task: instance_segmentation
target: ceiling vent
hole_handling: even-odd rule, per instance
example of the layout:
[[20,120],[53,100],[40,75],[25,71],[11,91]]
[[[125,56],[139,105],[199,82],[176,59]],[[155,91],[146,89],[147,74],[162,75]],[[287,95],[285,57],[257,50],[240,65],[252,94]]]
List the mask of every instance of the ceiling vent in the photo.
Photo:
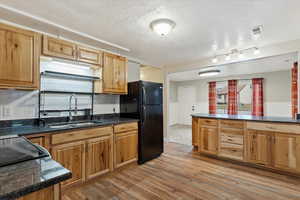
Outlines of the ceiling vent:
[[263,27],[264,26],[260,25],[255,27],[252,29],[252,34],[255,39],[257,39],[261,36],[263,29]]

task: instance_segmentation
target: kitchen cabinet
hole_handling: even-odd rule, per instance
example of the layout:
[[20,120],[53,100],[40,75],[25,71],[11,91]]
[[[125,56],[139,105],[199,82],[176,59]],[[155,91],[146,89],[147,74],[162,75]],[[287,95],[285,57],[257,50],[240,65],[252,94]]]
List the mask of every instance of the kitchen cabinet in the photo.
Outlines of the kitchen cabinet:
[[220,156],[237,160],[243,160],[244,158],[244,131],[243,129],[231,128],[224,128],[223,124],[221,122],[220,137],[220,145],[219,156]]
[[52,200],[56,199],[54,197],[54,186],[50,186],[50,187],[34,192],[19,198],[16,200]]
[[66,41],[43,35],[43,46],[42,51],[43,55],[56,57],[61,58],[69,59],[74,60],[76,59],[76,45],[73,43]]
[[85,181],[113,170],[113,129],[110,125],[105,127],[83,129],[68,131],[63,133],[51,134],[51,150],[53,159],[62,164],[65,168],[69,169],[72,173],[72,178],[65,181],[61,183],[62,189],[64,189],[69,186],[85,182]]
[[198,148],[199,144],[198,145],[199,139],[200,129],[199,126],[200,128],[199,124],[200,126],[199,122],[199,118],[192,118],[192,145],[197,148]]
[[273,142],[272,148],[273,150],[273,164],[275,168],[279,168],[285,170],[295,172],[300,172],[300,135],[291,134],[287,133],[283,134],[284,133],[275,133],[272,140]]
[[261,165],[269,166],[271,163],[272,156],[271,149],[272,132],[259,130],[247,130],[247,151],[248,155],[247,157],[249,162],[250,162]]
[[216,155],[218,152],[219,140],[218,133],[218,129],[217,127],[213,127],[205,126],[201,125],[200,132],[200,151],[205,153],[210,154]]
[[106,53],[104,53],[103,60],[103,81],[102,80],[103,93],[123,94],[127,94],[127,59],[123,57],[112,54]]
[[32,89],[39,89],[39,64],[40,48],[41,36],[37,33],[6,25],[0,23],[0,88]]
[[102,67],[102,63],[103,53],[101,51],[86,47],[80,46],[78,44],[77,49],[77,60],[80,61],[88,63],[97,65],[101,65]]
[[80,141],[78,142],[73,142],[56,146],[52,148],[52,155],[54,160],[55,160],[68,169],[72,172],[72,178],[69,179],[60,183],[63,190],[64,187],[75,184],[84,182],[85,178],[85,143],[84,141]]
[[[200,133],[198,137],[199,152],[211,155],[218,158],[226,158],[226,160],[232,160],[250,164],[254,166],[258,166],[283,172],[287,172],[291,174],[300,174],[300,125],[296,123],[261,122],[257,121],[240,120],[197,117],[193,117],[193,138],[198,129],[197,126],[199,127]],[[193,145],[195,144],[193,139]]]
[[115,138],[115,157],[116,155],[115,162],[115,166],[116,168],[128,163],[132,162],[137,160],[138,135],[138,131],[132,131],[128,132],[122,133],[116,135]]
[[112,156],[113,158],[112,151],[112,146],[113,142],[112,137],[108,136],[103,136],[105,137],[96,138],[88,140],[87,143],[86,164],[87,164],[86,171],[86,175],[87,179],[89,179],[102,174],[113,170],[113,166],[111,160]]
[[132,122],[134,123],[128,123],[124,124],[116,125],[114,129],[115,130],[114,137],[114,167],[117,168],[127,164],[133,162],[137,161],[138,155],[138,127],[137,122]]
[[51,37],[44,35],[43,38],[43,47],[42,51],[43,55],[72,60],[84,62],[100,66],[102,65],[102,59],[103,55],[102,51],[87,47],[63,40]]

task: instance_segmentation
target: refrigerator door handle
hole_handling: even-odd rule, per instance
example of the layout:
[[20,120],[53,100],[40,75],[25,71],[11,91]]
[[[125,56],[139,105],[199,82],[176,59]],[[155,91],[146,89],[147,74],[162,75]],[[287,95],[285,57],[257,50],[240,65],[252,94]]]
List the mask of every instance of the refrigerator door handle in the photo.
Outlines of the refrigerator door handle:
[[142,87],[143,95],[143,101],[145,104],[146,100],[146,92],[144,87]]

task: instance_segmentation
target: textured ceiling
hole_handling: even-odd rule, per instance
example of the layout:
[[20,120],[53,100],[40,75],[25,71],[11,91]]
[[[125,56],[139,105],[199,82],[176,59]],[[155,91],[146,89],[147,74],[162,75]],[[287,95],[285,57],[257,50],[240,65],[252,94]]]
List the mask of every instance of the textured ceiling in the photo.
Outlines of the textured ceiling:
[[[109,42],[114,43],[131,50],[127,55],[142,60],[146,63],[158,66],[188,62],[210,56],[216,52],[212,48],[217,47],[217,53],[226,52],[233,48],[242,48],[254,45],[260,46],[273,43],[300,38],[300,28],[299,24],[300,14],[299,10],[300,0],[194,0],[84,0],[28,0],[24,1],[16,0],[0,0],[0,3],[31,14]],[[149,27],[150,22],[158,18],[169,18],[175,21],[178,26],[166,37],[162,38],[151,31]],[[263,37],[258,41],[252,41],[250,32],[253,27],[260,24],[264,26]]]

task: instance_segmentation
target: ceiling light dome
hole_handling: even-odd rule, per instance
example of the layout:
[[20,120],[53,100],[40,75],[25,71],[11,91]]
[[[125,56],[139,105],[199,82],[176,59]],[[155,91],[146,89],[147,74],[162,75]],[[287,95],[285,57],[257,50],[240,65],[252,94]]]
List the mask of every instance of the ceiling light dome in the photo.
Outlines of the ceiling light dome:
[[151,29],[159,35],[162,36],[164,36],[170,33],[170,32],[176,25],[177,24],[173,21],[169,19],[158,19],[153,21],[152,21],[150,25]]

